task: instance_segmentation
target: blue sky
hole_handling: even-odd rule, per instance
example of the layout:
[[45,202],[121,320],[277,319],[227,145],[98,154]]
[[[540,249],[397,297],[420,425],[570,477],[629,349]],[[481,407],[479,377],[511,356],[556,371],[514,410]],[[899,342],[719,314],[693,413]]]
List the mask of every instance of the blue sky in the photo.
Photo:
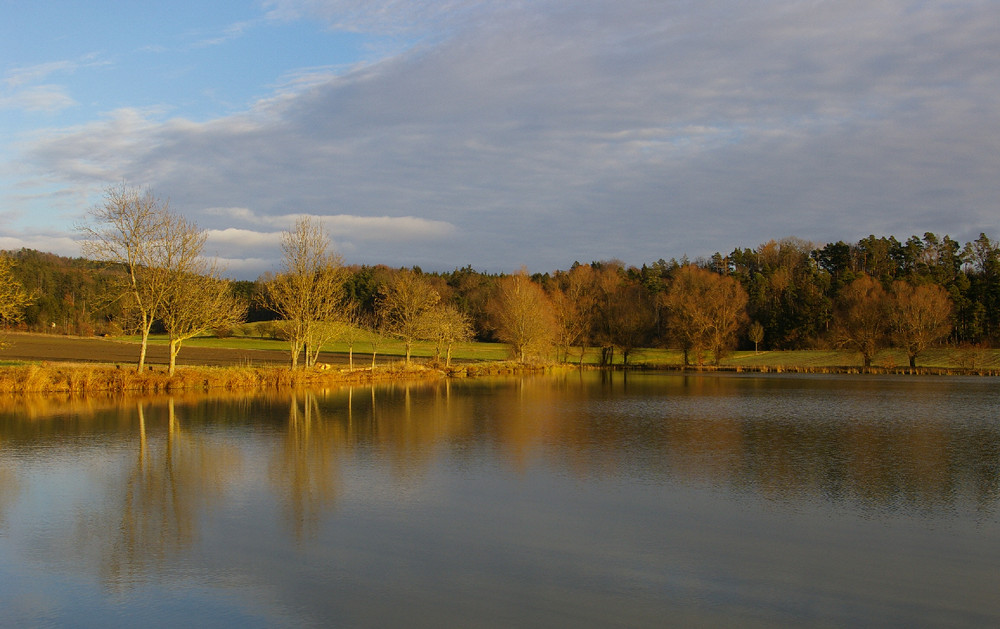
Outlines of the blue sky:
[[1000,3],[992,1],[656,0],[443,0],[271,0],[263,2],[0,2],[0,248],[30,247],[76,256],[79,224],[107,186],[122,181],[147,187],[209,232],[209,252],[222,258],[234,276],[249,277],[278,268],[278,235],[300,215],[320,217],[346,262],[447,270],[469,264],[480,270],[554,270],[578,261],[618,258],[632,265],[685,255],[696,257],[789,236],[820,242],[933,231],[967,242],[982,232],[1000,238],[1000,28]]

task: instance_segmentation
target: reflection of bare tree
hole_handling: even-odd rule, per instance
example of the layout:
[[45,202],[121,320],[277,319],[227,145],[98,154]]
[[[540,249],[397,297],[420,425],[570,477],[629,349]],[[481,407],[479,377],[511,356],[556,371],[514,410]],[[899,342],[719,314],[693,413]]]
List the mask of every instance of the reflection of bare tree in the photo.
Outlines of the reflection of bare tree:
[[239,456],[225,447],[212,446],[182,428],[172,397],[167,403],[166,434],[156,438],[151,438],[144,404],[140,402],[135,406],[138,423],[138,450],[135,462],[124,481],[120,494],[110,503],[112,510],[88,522],[104,531],[95,532],[98,539],[105,539],[107,530],[115,530],[119,533],[110,543],[112,547],[102,552],[102,570],[109,582],[125,585],[163,563],[166,559],[187,547],[196,538],[198,519],[204,507],[217,498],[228,475],[239,468]]
[[300,405],[299,392],[291,395],[287,433],[282,448],[271,465],[271,479],[283,499],[288,520],[297,538],[301,538],[318,523],[321,514],[333,505],[338,491],[338,471],[335,464],[340,446],[346,442],[342,425],[323,421],[316,394],[308,391],[301,394],[302,400]]
[[361,435],[362,438],[368,438],[379,453],[389,457],[394,473],[406,477],[422,470],[439,455],[438,447],[469,435],[473,424],[473,415],[468,398],[451,395],[451,382],[446,381],[429,383],[401,383],[372,389],[370,415],[370,435]]

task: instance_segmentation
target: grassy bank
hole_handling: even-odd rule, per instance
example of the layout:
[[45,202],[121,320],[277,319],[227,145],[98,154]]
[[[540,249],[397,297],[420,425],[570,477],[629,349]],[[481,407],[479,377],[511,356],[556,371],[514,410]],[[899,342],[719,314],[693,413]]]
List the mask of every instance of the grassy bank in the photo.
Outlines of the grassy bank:
[[178,367],[172,376],[163,366],[153,366],[139,373],[133,366],[63,363],[40,363],[0,364],[0,394],[47,393],[146,393],[214,391],[249,391],[303,387],[322,387],[408,380],[519,374],[547,370],[551,367],[525,365],[504,361],[462,364],[446,368],[435,365],[416,362],[406,365],[402,361],[372,368],[352,369],[318,368],[291,370],[286,367],[231,366],[227,367],[192,366]]
[[[729,354],[721,362],[720,367],[729,370],[761,371],[765,372],[782,371],[834,371],[855,372],[863,368],[862,356],[856,352],[841,350],[785,350],[781,351],[742,351]],[[917,371],[934,370],[938,372],[1000,372],[1000,350],[976,348],[935,348],[917,357]],[[637,351],[630,359],[630,364],[641,367],[680,367],[683,363],[683,353],[677,350],[648,349]],[[873,359],[871,370],[887,372],[911,372],[905,351],[890,349],[879,352]],[[595,364],[598,356],[595,349],[585,355],[585,364]],[[710,357],[706,356],[706,365],[711,366]]]
[[[860,353],[846,350],[826,349],[809,350],[741,351],[729,353],[721,362],[722,367],[764,371],[782,369],[838,369],[849,370],[863,366]],[[917,368],[964,371],[1000,371],[1000,349],[943,347],[928,350],[917,358]],[[287,353],[288,342],[259,336],[232,336],[227,338],[201,337],[186,342],[184,346],[237,350],[268,350]],[[484,363],[508,360],[510,348],[500,343],[468,342],[457,344],[453,349],[453,359],[460,362]],[[680,350],[653,348],[633,350],[628,362],[635,366],[679,366],[683,364],[683,354]],[[874,357],[871,367],[886,370],[902,369],[908,367],[908,358],[903,350],[884,349]],[[394,360],[401,358],[405,350],[402,342],[382,336],[378,342],[378,358]],[[353,345],[355,366],[370,363],[371,346],[365,335]],[[417,341],[413,346],[412,357],[428,359],[435,355],[434,343]],[[323,346],[323,351],[345,357],[350,348],[345,342],[333,342]],[[594,366],[600,362],[600,348],[589,348],[584,351],[583,365]],[[580,348],[572,348],[567,361],[575,366],[580,360]],[[151,336],[152,344],[166,344],[166,337]],[[621,352],[615,352],[614,364],[622,365]],[[138,341],[131,337],[121,340]],[[551,361],[558,362],[554,353]],[[704,358],[710,363],[710,355]]]
[[[269,338],[245,336],[232,336],[224,338],[205,336],[186,340],[183,347],[197,347],[217,349],[262,350],[288,353],[289,348],[288,341]],[[466,342],[454,344],[452,357],[457,360],[478,362],[485,361],[505,361],[509,355],[509,347],[500,343]],[[379,337],[377,341],[377,357],[399,358],[405,355],[405,347],[402,341],[387,337]],[[370,362],[371,350],[370,333],[362,333],[362,338],[353,344],[353,353],[356,364],[365,364],[366,358]],[[416,341],[413,346],[411,355],[415,358],[431,358],[435,355],[436,349],[433,343],[424,341]],[[321,351],[346,356],[352,347],[345,342],[337,341],[324,344]],[[164,335],[151,335],[150,343],[156,345],[166,345],[168,341]],[[138,343],[139,337],[122,337],[121,340]]]
[[62,363],[30,364],[0,366],[0,393],[90,393],[99,392],[122,393],[155,393],[175,391],[240,390],[260,390],[277,388],[331,386],[345,384],[442,377],[444,373],[438,370],[416,365],[391,365],[377,369],[335,370],[292,370],[276,367],[179,367],[171,377],[164,369],[148,369],[140,373],[132,366],[99,365]]

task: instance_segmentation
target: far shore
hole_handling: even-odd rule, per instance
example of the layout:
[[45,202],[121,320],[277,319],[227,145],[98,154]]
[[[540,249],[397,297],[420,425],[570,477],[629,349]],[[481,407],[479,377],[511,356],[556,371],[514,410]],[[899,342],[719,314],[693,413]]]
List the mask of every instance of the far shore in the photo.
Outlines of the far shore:
[[[182,349],[174,376],[166,373],[166,349],[159,341],[149,345],[147,370],[137,372],[138,344],[128,339],[109,339],[9,332],[6,338],[9,347],[0,352],[0,393],[154,393],[175,391],[246,390],[292,387],[317,387],[437,378],[519,374],[579,368],[579,350],[567,363],[521,364],[486,356],[501,354],[495,344],[467,344],[456,351],[457,360],[447,367],[430,358],[430,346],[417,347],[416,357],[408,366],[393,346],[379,354],[373,370],[370,355],[355,349],[352,368],[345,348],[334,346],[321,353],[317,367],[290,371],[288,353],[278,341],[201,338]],[[656,370],[706,374],[749,373],[947,375],[1000,376],[1000,351],[977,348],[966,349],[940,348],[928,351],[916,368],[906,366],[906,356],[886,349],[869,368],[858,365],[856,354],[834,350],[806,350],[779,352],[733,352],[719,365],[684,365],[680,351],[652,349],[632,352],[629,365],[615,364],[613,368],[634,371]],[[593,350],[585,358],[582,368],[595,369]]]

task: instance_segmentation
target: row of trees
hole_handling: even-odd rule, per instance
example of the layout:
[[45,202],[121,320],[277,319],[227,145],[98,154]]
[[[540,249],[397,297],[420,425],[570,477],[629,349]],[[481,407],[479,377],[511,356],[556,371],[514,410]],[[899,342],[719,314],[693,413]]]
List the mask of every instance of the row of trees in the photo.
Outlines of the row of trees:
[[319,223],[305,218],[299,220],[292,230],[282,235],[283,264],[280,273],[262,277],[257,286],[257,301],[279,317],[282,323],[281,331],[290,343],[292,369],[298,367],[300,355],[304,355],[303,368],[316,365],[321,346],[335,339],[348,341],[353,368],[353,347],[361,331],[367,328],[372,349],[373,367],[379,338],[385,333],[403,340],[406,362],[410,363],[413,343],[418,340],[435,340],[438,358],[450,364],[453,344],[472,338],[470,319],[451,304],[441,302],[439,293],[417,273],[401,270],[381,283],[371,309],[363,311],[346,290],[351,271],[343,266],[340,256],[328,251],[330,241]]
[[9,322],[23,311],[27,324],[85,333],[87,329],[136,330],[143,340],[140,368],[149,332],[161,328],[170,338],[171,370],[183,340],[207,331],[229,329],[245,318],[256,321],[272,319],[290,345],[292,367],[315,365],[321,346],[338,337],[352,348],[364,330],[371,331],[373,361],[382,334],[403,340],[407,362],[415,340],[434,340],[439,358],[449,363],[453,344],[472,338],[509,343],[515,359],[552,358],[582,360],[585,347],[600,347],[602,363],[630,362],[637,347],[668,346],[683,349],[686,362],[718,361],[734,347],[785,349],[840,346],[859,351],[868,365],[879,348],[889,344],[905,349],[912,363],[934,342],[987,343],[1000,339],[1000,247],[985,236],[965,245],[930,234],[902,241],[871,236],[854,244],[839,242],[821,246],[791,238],[692,262],[685,259],[628,268],[617,260],[573,265],[569,270],[529,276],[525,270],[509,275],[482,274],[468,267],[448,273],[423,273],[419,268],[349,267],[329,248],[329,240],[319,223],[305,218],[282,236],[282,267],[254,282],[230,282],[203,254],[205,235],[193,224],[177,216],[148,192],[124,184],[109,189],[83,229],[87,259],[53,272],[53,255],[21,250],[0,272],[21,273],[21,283],[31,288],[19,300],[3,296],[11,311],[0,313]]

